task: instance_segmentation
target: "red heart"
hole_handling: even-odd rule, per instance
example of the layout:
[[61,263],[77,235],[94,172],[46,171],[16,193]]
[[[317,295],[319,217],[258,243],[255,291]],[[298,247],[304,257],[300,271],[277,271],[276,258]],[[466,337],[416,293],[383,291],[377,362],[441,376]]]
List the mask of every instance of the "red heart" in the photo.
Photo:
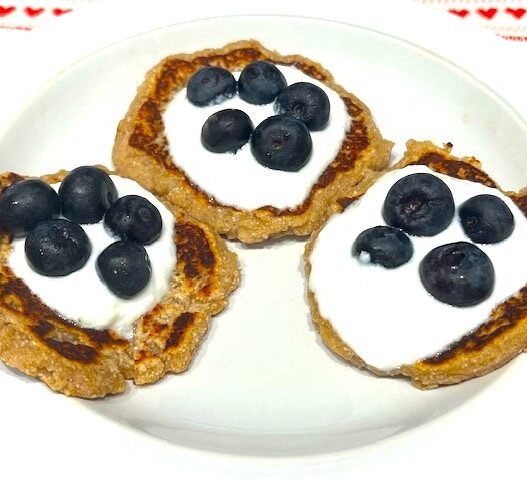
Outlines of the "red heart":
[[30,17],[35,17],[43,13],[44,12],[44,8],[40,8],[34,9],[30,7],[26,7],[24,10],[25,13]]
[[521,19],[527,12],[527,10],[523,8],[519,8],[515,9],[511,8],[507,8],[506,7],[505,12],[513,16],[517,19]]
[[463,18],[469,14],[470,13],[469,11],[465,9],[460,10],[452,9],[448,9],[449,13],[456,15],[462,18]]
[[492,8],[488,9],[477,9],[476,12],[480,15],[489,20],[490,20],[496,15],[497,11],[497,9],[495,8]]
[[11,6],[7,7],[0,6],[0,17],[4,17],[8,15],[16,10],[16,8],[15,6]]
[[52,11],[52,13],[56,16],[60,16],[67,13],[72,11],[72,8],[68,9],[54,8]]

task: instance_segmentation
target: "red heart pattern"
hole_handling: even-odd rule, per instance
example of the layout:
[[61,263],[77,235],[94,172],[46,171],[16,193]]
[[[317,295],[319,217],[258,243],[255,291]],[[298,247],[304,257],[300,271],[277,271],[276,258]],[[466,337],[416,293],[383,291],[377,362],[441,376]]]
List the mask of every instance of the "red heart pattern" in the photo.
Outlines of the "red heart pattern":
[[458,9],[449,9],[448,11],[453,14],[458,16],[462,18],[466,17],[470,12],[468,10],[464,9],[456,10]]
[[44,8],[38,8],[26,7],[24,10],[25,13],[30,17],[35,17],[43,13],[44,12]]
[[71,8],[67,9],[55,8],[52,11],[53,15],[58,16],[60,16],[72,11],[72,9]]
[[485,9],[480,8],[476,10],[477,13],[488,20],[491,20],[496,14],[498,9],[494,8]]
[[433,5],[461,18],[467,18],[482,27],[500,36],[505,39],[517,42],[525,42],[527,47],[527,0],[417,0],[424,4]]
[[4,17],[10,14],[16,10],[16,8],[15,6],[3,7],[5,6],[0,6],[0,17]]
[[[39,16],[45,12],[45,8],[40,7],[36,8],[28,6],[23,9],[24,13],[30,18],[34,18]],[[0,17],[5,17],[16,11],[16,6],[4,6],[0,5]],[[72,8],[55,8],[50,11],[55,16],[59,16],[63,15],[72,11]]]
[[514,17],[519,20],[520,19],[527,13],[527,10],[523,8],[509,8],[509,7],[505,9],[505,13],[512,15]]
[[[523,22],[523,20],[527,20],[527,8],[521,8],[504,7],[494,8],[482,8],[472,9],[470,4],[485,3],[480,0],[467,0],[453,1],[437,0],[433,1],[427,0],[426,3],[450,3],[453,7],[458,6],[460,8],[448,8],[448,5],[443,6],[448,12],[461,18],[471,17],[476,14],[484,21],[490,21],[497,17],[493,24],[497,22],[507,22],[506,18],[509,18],[508,23],[522,20],[523,30],[527,30]],[[35,18],[40,16],[50,18],[43,14],[47,11],[56,18],[72,11],[72,8],[49,8],[26,6],[24,9],[20,8],[20,12],[24,12],[27,18]],[[17,7],[13,5],[0,5],[0,18],[8,16],[16,12]],[[33,25],[29,26],[25,25],[12,25],[13,20],[10,19],[6,25],[0,25],[0,28],[19,28],[29,30],[33,28]],[[509,37],[515,40],[524,39],[527,41],[527,36],[519,36]],[[17,15],[14,15],[12,18],[21,18]],[[462,5],[452,5],[458,3],[462,3]],[[514,2],[514,0],[510,0],[509,4]],[[500,34],[508,38],[504,33]],[[503,0],[503,4],[508,2]],[[507,24],[503,25],[503,29]]]

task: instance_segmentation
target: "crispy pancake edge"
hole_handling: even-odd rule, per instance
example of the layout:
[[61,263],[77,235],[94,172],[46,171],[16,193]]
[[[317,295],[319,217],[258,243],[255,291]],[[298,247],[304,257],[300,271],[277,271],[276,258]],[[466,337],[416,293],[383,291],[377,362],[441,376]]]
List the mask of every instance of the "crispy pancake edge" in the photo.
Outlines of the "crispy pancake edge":
[[[374,123],[368,108],[361,101],[334,82],[332,75],[319,64],[299,55],[284,55],[265,49],[258,41],[248,40],[231,43],[220,49],[209,49],[190,54],[173,55],[164,59],[148,73],[126,115],[118,127],[113,153],[113,161],[117,171],[136,180],[144,186],[169,202],[186,210],[193,216],[209,224],[219,233],[246,243],[258,242],[270,237],[289,235],[307,235],[316,228],[337,208],[336,199],[346,195],[370,172],[384,169],[388,164],[392,143],[383,139]],[[189,180],[183,171],[177,167],[177,159],[172,160],[165,135],[162,115],[167,105],[177,91],[185,87],[191,75],[200,68],[208,65],[221,66],[231,71],[240,70],[249,63],[256,60],[268,60],[280,65],[292,65],[336,91],[344,101],[349,114],[353,120],[342,146],[335,159],[320,176],[306,200],[296,208],[281,210],[268,206],[252,210],[241,210],[234,207],[221,205]]]
[[[336,354],[356,366],[370,371],[380,376],[399,376],[408,377],[417,388],[428,389],[454,384],[489,373],[502,366],[527,348],[527,285],[493,310],[486,321],[478,328],[452,344],[443,352],[433,357],[388,371],[369,365],[352,350],[338,335],[329,321],[321,316],[314,292],[308,289],[308,301],[313,322],[324,343]],[[499,189],[498,185],[482,170],[480,162],[473,157],[457,158],[450,154],[451,144],[446,144],[444,148],[439,148],[429,141],[421,142],[409,139],[404,157],[392,169],[396,169],[415,164],[422,164],[439,173],[443,173],[454,177],[481,183],[487,186]],[[371,176],[353,196],[342,198],[339,202],[344,209],[363,194],[382,174],[376,174]],[[306,277],[309,277],[311,267],[309,259],[317,237],[322,227],[309,238],[304,255]],[[503,192],[513,199],[526,216],[527,214],[527,195],[510,192]]]
[[[122,392],[126,389],[127,379],[131,379],[137,384],[153,383],[169,372],[179,373],[187,369],[208,329],[211,317],[226,307],[228,297],[239,285],[240,275],[236,255],[229,251],[224,241],[208,226],[189,217],[179,210],[175,215],[176,223],[174,237],[177,247],[177,263],[172,276],[170,289],[160,302],[138,320],[132,341],[121,338],[114,332],[106,330],[101,331],[78,327],[64,320],[32,293],[22,280],[16,277],[7,265],[11,239],[0,231],[0,358],[5,364],[41,380],[54,390],[68,395],[86,398],[97,398]],[[12,173],[0,174],[0,189],[25,178]],[[68,172],[62,171],[41,178],[49,183],[61,181]]]

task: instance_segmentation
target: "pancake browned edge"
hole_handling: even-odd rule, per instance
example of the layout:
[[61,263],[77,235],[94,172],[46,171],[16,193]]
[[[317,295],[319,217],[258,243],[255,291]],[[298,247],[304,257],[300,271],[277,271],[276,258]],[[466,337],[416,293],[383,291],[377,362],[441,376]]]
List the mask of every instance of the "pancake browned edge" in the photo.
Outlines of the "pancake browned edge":
[[[147,73],[144,83],[140,86],[127,114],[118,127],[113,153],[113,161],[117,172],[134,179],[146,188],[176,206],[181,207],[195,217],[211,225],[219,233],[246,243],[258,242],[268,238],[289,235],[308,235],[322,223],[337,206],[335,200],[344,196],[371,171],[381,170],[388,164],[392,143],[383,139],[374,123],[368,108],[354,96],[335,83],[331,74],[320,65],[299,55],[284,56],[266,49],[257,41],[249,40],[232,43],[220,49],[209,49],[190,54],[180,54],[167,57]],[[246,65],[257,60],[269,61],[276,64],[293,66],[330,87],[340,95],[352,120],[350,128],[336,157],[317,180],[305,201],[295,208],[279,210],[268,205],[254,210],[243,210],[230,206],[221,205],[211,196],[192,183],[169,152],[162,115],[174,95],[187,85],[189,79],[196,71],[205,66],[220,66],[232,71],[242,70]]]
[[[367,364],[338,335],[329,321],[321,316],[314,293],[308,290],[308,299],[314,324],[325,344],[337,354],[355,366],[366,369],[380,376],[402,376],[409,377],[414,385],[421,389],[429,389],[444,385],[455,384],[476,377],[484,375],[502,366],[527,348],[527,285],[492,310],[489,318],[477,329],[451,344],[445,351],[430,358],[387,371],[381,370]],[[480,169],[480,162],[472,157],[456,158],[450,154],[451,145],[447,144],[442,150],[430,142],[418,142],[410,139],[407,143],[407,150],[401,161],[393,167],[395,169],[417,164],[426,166],[434,171],[454,177],[483,184],[501,191],[496,183]],[[515,202],[525,215],[527,215],[527,192],[523,195],[510,192],[503,192]],[[366,190],[380,175],[370,177],[364,185],[365,189],[353,197],[339,199],[343,210],[351,203],[362,195]],[[308,277],[311,267],[308,261],[320,229],[310,237],[304,256],[306,273]],[[394,311],[393,315],[395,323],[400,312]],[[354,308],[350,303],[350,313]],[[375,343],[375,337],[370,340]]]
[[[139,385],[155,382],[170,372],[179,373],[187,369],[209,327],[211,316],[226,308],[228,295],[238,286],[240,277],[236,255],[228,250],[223,240],[209,227],[175,210],[174,240],[176,244],[176,266],[170,280],[170,288],[158,304],[137,320],[132,341],[121,338],[113,331],[80,328],[65,320],[43,303],[7,265],[12,239],[0,231],[0,359],[6,364],[41,380],[54,390],[72,396],[95,398],[123,392],[129,378]],[[0,175],[0,190],[23,177],[10,173]],[[49,183],[60,182],[68,172],[61,172],[41,178]]]

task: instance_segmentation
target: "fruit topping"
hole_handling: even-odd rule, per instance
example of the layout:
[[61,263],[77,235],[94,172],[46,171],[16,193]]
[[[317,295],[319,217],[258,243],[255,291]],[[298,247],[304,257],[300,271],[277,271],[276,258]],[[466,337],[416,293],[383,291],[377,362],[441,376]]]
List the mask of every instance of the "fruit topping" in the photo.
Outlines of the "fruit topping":
[[377,226],[365,230],[358,235],[352,247],[352,254],[356,257],[363,263],[378,264],[386,268],[393,269],[408,262],[412,256],[413,252],[413,247],[410,239],[403,231],[387,226]]
[[97,259],[96,265],[97,271],[104,284],[117,296],[126,299],[130,299],[140,293],[148,283],[151,275],[151,267],[147,252],[144,247],[134,242],[126,240],[121,240],[110,245],[104,250],[101,253]]
[[34,271],[42,275],[53,277],[66,276],[82,268],[86,263],[91,253],[91,244],[86,234],[81,226],[68,220],[62,219],[50,219],[39,224],[29,233],[25,241],[25,252],[28,263]]
[[251,150],[257,161],[264,166],[274,170],[291,171],[298,171],[308,162],[312,149],[312,142],[310,134],[305,124],[292,115],[283,114],[269,117],[260,123],[253,132],[251,139]]
[[384,219],[388,225],[404,230],[408,234],[418,236],[433,236],[447,228],[454,216],[455,207],[452,194],[448,186],[436,176],[426,173],[415,173],[402,178],[391,187],[385,199],[382,212]]
[[59,189],[59,195],[61,202],[63,216],[72,221],[82,224],[92,224],[100,221],[111,204],[114,203],[118,196],[116,188],[108,174],[96,167],[92,166],[82,166],[73,170],[65,177]]
[[293,115],[305,123],[309,130],[313,131],[322,130],[327,126],[329,120],[330,108],[330,102],[326,93],[319,87],[313,84],[306,82],[299,82],[291,85],[284,89],[277,99],[275,105],[275,109],[277,113],[288,113]]
[[510,236],[514,228],[514,218],[511,211],[504,201],[496,196],[487,194],[472,197],[462,204],[459,209],[459,215],[462,227],[466,234],[473,242],[483,244],[494,244],[502,241]]
[[419,267],[420,278],[427,291],[439,301],[458,307],[466,307],[476,305],[489,297],[493,290],[495,277],[494,270],[491,260],[483,251],[473,244],[465,242],[458,242],[437,247],[430,251],[422,260]]
[[31,230],[42,221],[57,217],[60,213],[60,202],[59,197],[53,188],[43,181],[35,179],[30,179],[14,183],[5,189],[0,195],[0,224],[3,230],[15,237],[23,237]]
[[235,109],[226,109],[212,114],[205,122],[201,131],[201,140],[204,147],[208,150],[215,153],[235,152],[248,142],[254,127],[249,117],[245,112]]
[[238,82],[238,89],[240,97],[245,101],[252,104],[261,105],[270,103],[278,96],[287,85],[287,82],[284,76],[276,66],[270,63],[262,61],[256,61],[247,65],[241,72]]
[[225,69],[220,67],[205,67],[195,73],[189,80],[187,90],[187,99],[193,104],[200,107],[209,105],[218,104],[232,97],[236,94],[236,81],[232,73]]
[[134,241],[143,245],[151,244],[159,238],[162,228],[162,219],[159,210],[149,201],[143,197],[135,195],[127,195],[120,198],[113,203],[107,211],[104,218],[105,225],[111,232],[123,239]]

